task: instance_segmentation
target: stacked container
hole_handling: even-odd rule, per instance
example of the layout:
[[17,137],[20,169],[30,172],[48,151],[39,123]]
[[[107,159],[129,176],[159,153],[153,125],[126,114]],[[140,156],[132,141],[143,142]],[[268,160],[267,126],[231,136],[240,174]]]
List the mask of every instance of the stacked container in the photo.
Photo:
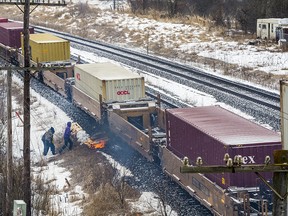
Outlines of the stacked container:
[[120,66],[115,65],[111,63],[95,63],[93,64],[80,64],[75,66],[75,86],[79,89],[84,92],[91,97],[98,101],[101,94],[102,98],[102,101],[107,103],[112,102],[119,102],[135,100],[143,99],[145,96],[145,88],[144,77],[134,73]]
[[[29,42],[30,44],[32,60],[36,62],[42,63],[43,62],[53,62],[70,61],[70,42],[66,40],[47,33],[42,33],[44,34],[36,34],[30,35],[30,40]],[[24,50],[23,39],[22,37],[22,50]]]
[[[167,139],[167,148],[181,158],[187,156],[192,164],[195,164],[197,157],[202,157],[204,165],[225,165],[223,160],[225,152],[228,153],[232,159],[237,155],[242,155],[244,164],[250,165],[257,164],[263,164],[267,154],[273,159],[273,151],[282,148],[280,135],[273,131],[267,129],[218,106],[210,106],[208,107],[185,108],[166,110]],[[254,173],[223,173],[221,174],[204,174],[211,180],[223,188],[231,186],[246,187],[255,187],[260,181]],[[267,179],[272,178],[272,173],[260,173]]]
[[0,16],[0,23],[4,23],[9,21],[8,20],[7,18],[1,18]]
[[[14,48],[20,48],[21,46],[21,35],[23,32],[23,25],[22,23],[12,22],[0,22],[0,43],[6,46],[8,46]],[[34,28],[32,27],[29,28],[30,34],[33,34],[34,32]]]

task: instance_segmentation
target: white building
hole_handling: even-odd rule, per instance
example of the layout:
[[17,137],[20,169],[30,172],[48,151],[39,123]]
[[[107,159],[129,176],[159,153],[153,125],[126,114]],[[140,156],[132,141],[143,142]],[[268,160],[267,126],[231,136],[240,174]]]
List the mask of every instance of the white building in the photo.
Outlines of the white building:
[[257,38],[274,40],[278,41],[280,39],[284,38],[284,35],[282,34],[288,33],[288,18],[266,18],[264,19],[257,19]]

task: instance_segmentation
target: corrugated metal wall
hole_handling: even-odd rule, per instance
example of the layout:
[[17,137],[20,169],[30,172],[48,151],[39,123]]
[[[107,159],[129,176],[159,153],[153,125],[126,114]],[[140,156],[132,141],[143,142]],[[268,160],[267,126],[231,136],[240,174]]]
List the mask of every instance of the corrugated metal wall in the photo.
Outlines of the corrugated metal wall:
[[[20,48],[21,46],[21,35],[23,31],[23,24],[14,22],[0,22],[0,43],[13,48]],[[34,32],[34,28],[32,27],[29,28],[30,34],[33,34]]]
[[[200,107],[196,108],[180,109],[166,110],[167,139],[167,148],[182,159],[186,155],[195,165],[196,157],[201,156],[205,165],[223,165],[224,154],[228,153],[233,159],[235,155],[240,155],[244,156],[244,161],[249,164],[264,163],[265,156],[268,155],[273,159],[273,150],[281,149],[280,135],[274,132],[255,124],[245,119],[219,107]],[[210,179],[223,187],[234,186],[256,186],[256,175],[252,173],[250,174],[206,174]],[[266,177],[272,177],[271,173],[270,176],[264,175]],[[236,145],[237,142],[242,145]],[[216,117],[221,115],[221,118]]]
[[[145,85],[144,78],[140,76],[135,77],[135,74],[131,73],[130,79],[127,75],[128,71],[118,71],[116,79],[111,79],[109,74],[115,73],[115,66],[111,65],[111,70],[108,65],[108,67],[98,67],[96,63],[86,67],[84,65],[75,65],[75,83],[76,87],[80,89],[98,101],[99,95],[102,95],[103,102],[112,102],[116,101],[120,102],[130,100],[138,100],[145,97]],[[123,73],[123,78],[121,78],[121,73]],[[93,65],[95,65],[95,69],[93,69]],[[104,73],[107,76],[103,76]]]

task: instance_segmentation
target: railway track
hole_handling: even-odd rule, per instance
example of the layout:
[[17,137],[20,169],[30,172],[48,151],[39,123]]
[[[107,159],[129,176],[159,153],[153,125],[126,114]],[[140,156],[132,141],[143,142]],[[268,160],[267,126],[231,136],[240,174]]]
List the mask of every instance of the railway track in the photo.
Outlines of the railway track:
[[[165,108],[174,108],[183,107],[187,107],[187,104],[184,103],[180,101],[175,100],[174,98],[163,95],[162,96],[160,99],[160,100],[164,105]],[[158,93],[153,90],[152,88],[146,87],[146,89],[145,91],[147,96],[152,98],[156,100],[157,100],[158,96]],[[71,55],[71,60],[75,61],[75,62],[79,60],[77,56],[73,55]],[[86,60],[81,59],[81,63],[85,64],[90,62],[84,61]]]
[[248,85],[227,79],[207,73],[198,69],[194,68],[153,56],[148,55],[123,48],[114,46],[106,43],[85,39],[60,32],[53,30],[40,27],[35,27],[38,32],[50,32],[58,36],[63,37],[70,41],[79,45],[82,45],[110,55],[116,55],[118,59],[120,57],[126,60],[135,62],[137,64],[142,64],[146,67],[149,67],[153,70],[158,70],[164,73],[171,75],[175,80],[178,78],[192,81],[220,91],[225,92],[250,101],[267,107],[276,110],[280,110],[279,101],[280,103],[280,98],[278,94],[267,91]]
[[[208,78],[206,72],[204,76],[201,75],[202,72],[197,74],[197,69],[194,75],[194,71],[187,71],[179,66],[180,67],[175,67],[175,64],[173,62],[173,66],[168,64],[163,64],[166,62],[160,62],[161,59],[156,60],[152,63],[146,59],[146,63],[143,59],[139,61],[129,57],[125,59],[125,55],[118,55],[114,53],[114,54],[110,56],[114,56],[114,60],[120,56],[123,60],[120,62],[128,61],[130,58],[130,66],[136,63],[140,70],[141,67],[148,69],[147,71],[154,71],[162,75],[166,74],[166,75],[173,77],[172,79],[176,79],[177,81],[190,83],[208,88],[214,91],[218,91],[223,94],[230,95],[234,97],[254,103],[261,106],[275,111],[279,111],[279,106],[277,106],[277,94],[266,94],[265,91],[248,86],[245,90],[245,88],[238,88],[242,85],[236,82],[232,85],[233,82],[222,78],[215,80]],[[96,53],[98,48],[86,45],[87,40],[84,44],[81,44],[81,46],[86,46],[90,49],[96,49]],[[172,108],[175,105],[171,103]],[[73,39],[66,38],[71,41]],[[78,39],[73,42],[76,43]],[[231,84],[230,88],[227,87]],[[52,31],[53,34],[57,34]],[[105,52],[102,49],[101,52]],[[145,56],[147,55],[139,54]],[[274,95],[276,97],[273,99]],[[264,101],[262,103],[259,101]],[[223,79],[223,82],[220,80]],[[62,37],[64,36],[58,35]],[[267,100],[271,100],[270,102]],[[228,83],[227,85],[226,80]],[[256,89],[257,91],[253,90]],[[275,102],[272,101],[275,100]]]
[[34,26],[36,32],[48,32],[60,37],[64,38],[70,41],[72,47],[94,53],[97,55],[114,60],[135,68],[143,72],[166,78],[206,93],[213,96],[217,101],[231,106],[255,118],[255,121],[262,124],[268,124],[275,130],[280,130],[280,125],[279,113],[280,109],[280,95],[275,93],[249,85],[227,79],[207,73],[201,70],[153,56],[137,52],[98,41],[94,41],[70,35],[70,34],[57,31],[37,26]]
[[[169,205],[181,216],[191,215],[208,216],[212,215],[209,210],[200,204],[197,200],[192,197],[177,184],[174,182],[167,176],[163,174],[162,169],[157,163],[151,163],[128,145],[122,141],[112,136],[110,140],[111,144],[106,146],[102,151],[112,157],[116,161],[132,172],[132,177],[127,177],[126,181],[135,188],[140,191],[151,191],[157,193],[161,188],[165,188],[165,193],[162,194],[162,199],[165,199],[166,204]],[[84,111],[76,107],[72,103],[65,99],[59,94],[48,87],[37,79],[31,78],[31,87],[44,98],[54,104],[61,109],[74,121],[80,124],[83,129],[88,133],[92,135],[101,130],[101,127],[96,120]],[[167,105],[172,107],[174,104],[163,98],[163,102],[167,101]],[[0,65],[6,64],[0,60]],[[21,75],[14,71],[16,75],[17,73],[20,79]],[[150,94],[151,98],[154,94]],[[118,154],[120,150],[122,154]],[[93,155],[93,150],[91,150]]]

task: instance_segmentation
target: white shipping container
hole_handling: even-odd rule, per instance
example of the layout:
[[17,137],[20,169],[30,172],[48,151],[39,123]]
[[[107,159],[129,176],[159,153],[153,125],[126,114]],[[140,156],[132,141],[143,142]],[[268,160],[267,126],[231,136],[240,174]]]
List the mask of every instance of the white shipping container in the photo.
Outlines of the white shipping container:
[[107,103],[111,102],[120,101],[118,102],[137,100],[141,99],[145,97],[145,88],[144,77],[134,73],[120,66],[115,65],[107,62],[107,63],[80,64],[75,66],[75,86],[99,102],[99,96],[102,95],[102,101]]

